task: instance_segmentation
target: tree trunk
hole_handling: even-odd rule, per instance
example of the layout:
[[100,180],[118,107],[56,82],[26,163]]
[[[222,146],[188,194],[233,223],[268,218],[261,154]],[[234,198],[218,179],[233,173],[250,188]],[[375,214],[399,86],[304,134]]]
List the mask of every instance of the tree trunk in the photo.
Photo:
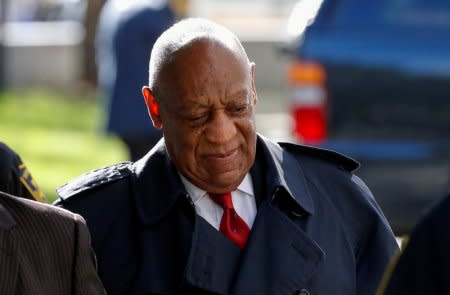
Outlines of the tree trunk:
[[83,79],[89,86],[96,87],[97,85],[97,73],[95,59],[95,49],[94,45],[96,29],[99,16],[101,9],[106,1],[107,0],[87,0],[87,6],[84,27],[85,25],[85,39],[83,45],[83,54],[84,64]]
[[6,21],[7,1],[5,0],[0,0],[0,90],[4,88],[5,86],[5,59],[4,55],[5,51],[4,46],[4,24]]

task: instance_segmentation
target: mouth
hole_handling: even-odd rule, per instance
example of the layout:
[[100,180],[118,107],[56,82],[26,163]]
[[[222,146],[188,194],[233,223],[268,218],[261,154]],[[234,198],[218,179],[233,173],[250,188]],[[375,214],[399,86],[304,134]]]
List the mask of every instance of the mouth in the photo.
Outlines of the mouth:
[[223,161],[230,160],[237,155],[239,148],[236,148],[229,151],[221,153],[213,153],[206,156],[206,158],[210,159],[211,160],[216,160]]

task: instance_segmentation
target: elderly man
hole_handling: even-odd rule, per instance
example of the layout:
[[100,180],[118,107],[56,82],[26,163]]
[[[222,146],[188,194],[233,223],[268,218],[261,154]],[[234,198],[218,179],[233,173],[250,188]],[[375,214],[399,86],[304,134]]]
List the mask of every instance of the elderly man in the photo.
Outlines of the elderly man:
[[352,172],[359,166],[356,162],[337,153],[287,143],[276,144],[256,133],[254,115],[257,96],[254,81],[255,65],[250,62],[239,40],[227,29],[207,20],[187,19],[176,24],[163,33],[154,45],[150,58],[149,85],[143,88],[143,94],[154,126],[163,130],[164,138],[146,156],[134,163],[122,163],[90,172],[59,188],[59,205],[79,213],[86,218],[93,237],[93,244],[98,256],[100,275],[109,294],[271,294],[373,294],[386,265],[397,248],[391,229],[368,189]]
[[94,254],[89,241],[89,234],[84,221],[80,216],[56,207],[21,198],[0,192],[0,294],[35,295],[95,295],[105,294],[102,284],[96,272],[96,268]]

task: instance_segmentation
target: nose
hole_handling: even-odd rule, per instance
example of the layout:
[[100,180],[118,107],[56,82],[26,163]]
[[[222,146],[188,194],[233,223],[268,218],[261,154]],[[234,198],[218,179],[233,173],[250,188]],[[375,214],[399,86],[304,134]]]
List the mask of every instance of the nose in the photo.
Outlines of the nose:
[[234,137],[236,136],[237,130],[235,123],[231,117],[223,110],[218,110],[214,112],[213,116],[208,123],[205,133],[207,140],[212,143],[219,144],[224,144],[230,141]]

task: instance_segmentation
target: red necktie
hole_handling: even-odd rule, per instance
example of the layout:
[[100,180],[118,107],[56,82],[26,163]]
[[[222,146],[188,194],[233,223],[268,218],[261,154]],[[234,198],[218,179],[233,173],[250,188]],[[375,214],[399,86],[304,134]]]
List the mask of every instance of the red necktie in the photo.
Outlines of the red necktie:
[[221,232],[232,241],[239,247],[243,249],[246,243],[250,230],[248,226],[245,222],[236,212],[233,206],[231,195],[231,193],[219,194],[209,193],[212,200],[222,207],[224,211],[223,214],[220,225],[220,232]]

